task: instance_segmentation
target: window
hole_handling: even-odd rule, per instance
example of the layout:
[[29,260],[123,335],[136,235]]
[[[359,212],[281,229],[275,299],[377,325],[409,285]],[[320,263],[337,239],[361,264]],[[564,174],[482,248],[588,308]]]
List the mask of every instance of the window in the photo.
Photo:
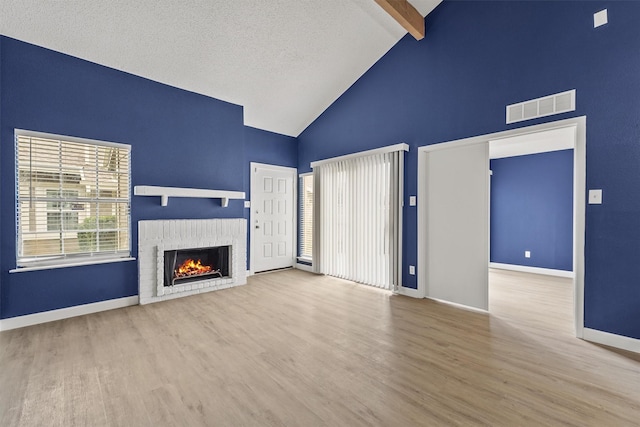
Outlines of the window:
[[86,261],[89,257],[93,260],[130,257],[130,146],[26,131],[16,130],[16,181],[17,267],[30,267],[63,264]]
[[300,213],[301,223],[299,240],[300,242],[300,251],[301,257],[311,259],[312,257],[312,249],[313,241],[312,237],[313,229],[313,174],[302,174],[300,177]]

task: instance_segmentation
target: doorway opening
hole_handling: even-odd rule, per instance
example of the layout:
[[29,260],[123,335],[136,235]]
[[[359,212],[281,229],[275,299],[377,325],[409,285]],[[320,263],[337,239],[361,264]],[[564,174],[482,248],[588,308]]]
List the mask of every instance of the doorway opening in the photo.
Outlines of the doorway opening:
[[[583,301],[584,275],[585,185],[586,155],[586,116],[432,145],[419,147],[418,174],[418,287],[417,296],[437,299],[482,310],[488,310],[489,231],[489,157],[491,140],[495,146],[503,145],[505,150],[516,148],[515,137],[520,143],[552,131],[573,133],[573,166],[573,218],[572,237],[573,305],[574,331],[576,336],[582,337],[584,325]],[[439,168],[443,160],[454,168]],[[554,151],[548,147],[537,152]]]
[[489,312],[525,327],[533,325],[560,332],[573,331],[573,190],[575,127],[570,126],[539,132],[493,140],[489,142],[490,171],[489,200],[490,231],[489,288]]

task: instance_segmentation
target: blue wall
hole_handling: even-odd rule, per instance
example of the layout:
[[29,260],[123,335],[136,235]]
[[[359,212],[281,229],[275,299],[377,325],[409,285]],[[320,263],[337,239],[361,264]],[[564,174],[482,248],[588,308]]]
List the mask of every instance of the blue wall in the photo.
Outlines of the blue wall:
[[[0,252],[1,314],[3,318],[133,295],[138,293],[136,261],[12,274],[7,272],[15,267],[14,128],[131,144],[132,148],[132,185],[151,185],[222,189],[244,191],[246,187],[243,112],[242,107],[178,89],[5,37],[0,37],[0,78],[0,155],[2,178],[0,193],[0,230],[2,237]],[[219,200],[203,199],[170,199],[168,207],[160,207],[159,197],[133,197],[132,202],[132,255],[136,257],[137,237],[137,222],[144,219],[244,217],[243,200],[230,200],[228,208],[221,208]]]
[[[490,256],[491,262],[572,271],[573,245],[573,149],[491,160],[491,175]],[[531,251],[531,258],[525,258],[525,250]]]
[[[426,19],[427,35],[421,42],[407,35],[299,136],[299,172],[308,171],[310,161],[401,142],[410,144],[406,167],[406,197],[417,193],[417,147],[452,140],[582,115],[587,115],[587,187],[603,189],[604,204],[586,206],[585,326],[603,331],[640,338],[640,214],[640,143],[640,33],[637,22],[640,18],[640,2],[573,1],[569,2],[444,1]],[[577,111],[512,125],[505,125],[505,105],[563,91],[577,89]],[[404,285],[416,287],[416,276],[407,275],[408,265],[417,265],[416,208],[406,207],[404,219]],[[593,13],[607,7],[610,24],[593,29]]]

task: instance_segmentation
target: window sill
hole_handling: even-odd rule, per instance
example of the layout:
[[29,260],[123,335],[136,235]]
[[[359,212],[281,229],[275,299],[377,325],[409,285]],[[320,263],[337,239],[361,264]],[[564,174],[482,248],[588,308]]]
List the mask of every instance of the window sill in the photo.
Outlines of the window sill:
[[311,257],[302,256],[298,256],[297,259],[297,261],[305,262],[310,263],[313,261]]
[[86,260],[70,263],[35,266],[25,267],[21,267],[9,270],[9,273],[18,273],[34,271],[56,269],[69,267],[82,266],[102,264],[120,262],[130,261],[134,261],[137,259],[133,257],[125,257],[123,258],[111,258],[96,260]]

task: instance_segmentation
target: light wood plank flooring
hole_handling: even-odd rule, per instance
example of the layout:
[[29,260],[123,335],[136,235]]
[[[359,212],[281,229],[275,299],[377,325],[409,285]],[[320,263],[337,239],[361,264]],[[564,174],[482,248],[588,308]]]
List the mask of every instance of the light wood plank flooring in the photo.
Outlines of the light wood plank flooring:
[[528,274],[491,271],[491,315],[463,310],[432,301],[398,296],[347,281],[291,270],[251,277],[247,286],[143,306],[137,306],[0,333],[0,426],[317,426],[370,426],[467,425],[522,426],[527,425],[628,426],[640,424],[640,356],[584,342],[572,337],[571,281],[560,279],[545,280]]

